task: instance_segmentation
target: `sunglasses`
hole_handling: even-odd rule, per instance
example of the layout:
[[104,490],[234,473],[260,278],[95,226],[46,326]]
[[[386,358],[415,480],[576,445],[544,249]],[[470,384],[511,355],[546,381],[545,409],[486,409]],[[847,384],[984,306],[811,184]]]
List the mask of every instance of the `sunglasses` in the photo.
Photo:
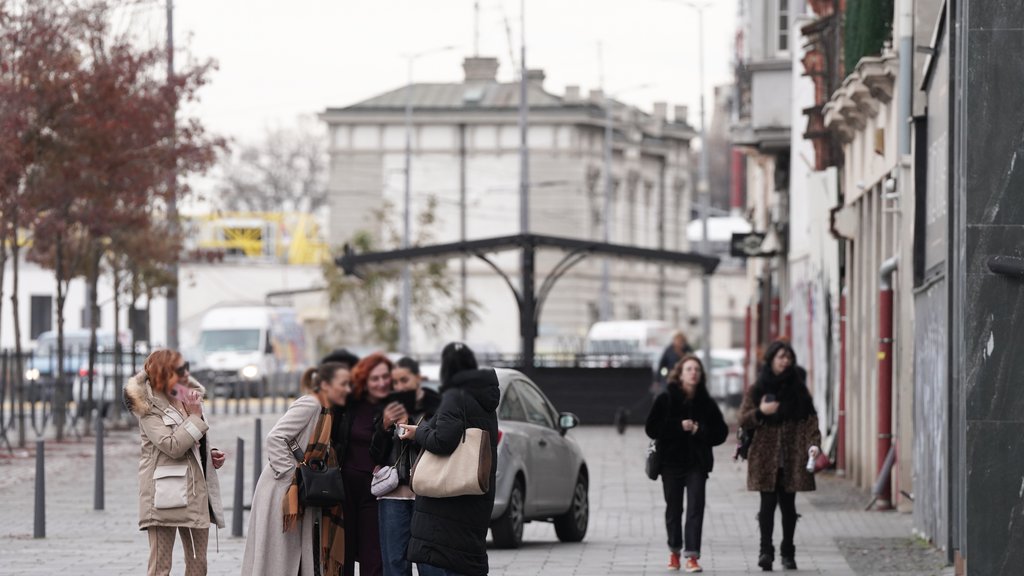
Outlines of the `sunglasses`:
[[190,364],[186,361],[183,365],[175,369],[176,374],[180,377],[184,377],[190,370]]

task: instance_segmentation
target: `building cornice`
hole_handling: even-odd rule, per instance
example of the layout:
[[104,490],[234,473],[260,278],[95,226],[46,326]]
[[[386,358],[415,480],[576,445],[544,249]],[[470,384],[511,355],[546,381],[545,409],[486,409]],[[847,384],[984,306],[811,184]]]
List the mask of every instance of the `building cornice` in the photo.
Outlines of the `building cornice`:
[[881,56],[861,58],[854,70],[843,82],[822,109],[825,127],[832,131],[844,144],[851,142],[856,133],[864,129],[867,119],[877,117],[882,104],[888,104],[892,101],[898,63],[898,56],[890,50]]

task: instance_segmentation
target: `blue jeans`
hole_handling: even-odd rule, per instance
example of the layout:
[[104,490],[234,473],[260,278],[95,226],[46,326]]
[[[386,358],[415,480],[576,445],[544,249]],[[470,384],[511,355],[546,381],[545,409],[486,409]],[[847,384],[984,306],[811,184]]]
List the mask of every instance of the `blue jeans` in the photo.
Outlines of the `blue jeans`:
[[415,501],[410,500],[380,499],[378,503],[380,546],[382,558],[384,576],[412,576],[412,565],[407,559],[407,551],[410,539],[410,527]]

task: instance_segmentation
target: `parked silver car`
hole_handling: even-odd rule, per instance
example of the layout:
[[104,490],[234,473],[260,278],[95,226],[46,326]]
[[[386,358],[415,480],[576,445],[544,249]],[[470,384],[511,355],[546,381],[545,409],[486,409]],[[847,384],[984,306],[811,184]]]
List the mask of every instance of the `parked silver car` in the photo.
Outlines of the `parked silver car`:
[[496,498],[492,516],[491,530],[495,545],[500,548],[516,548],[522,543],[524,523],[535,520],[552,521],[559,540],[565,542],[581,542],[585,536],[589,519],[589,479],[588,470],[581,449],[567,431],[579,425],[579,419],[572,413],[559,413],[536,385],[522,373],[509,369],[496,369],[501,390],[501,401],[498,409],[499,429]]

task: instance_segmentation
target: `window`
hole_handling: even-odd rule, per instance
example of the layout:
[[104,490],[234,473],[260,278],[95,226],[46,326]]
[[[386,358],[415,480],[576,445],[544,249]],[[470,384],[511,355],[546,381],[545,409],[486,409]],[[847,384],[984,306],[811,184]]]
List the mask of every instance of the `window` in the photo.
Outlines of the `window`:
[[789,52],[789,11],[788,0],[778,0],[777,21],[778,28],[777,47],[778,52]]
[[517,381],[516,386],[519,391],[523,406],[526,412],[526,421],[532,424],[554,429],[556,420],[550,407],[542,395],[530,384],[524,381]]
[[149,319],[147,309],[129,309],[129,315],[128,319],[129,329],[132,333],[134,341],[148,342],[150,338],[149,335]]
[[636,304],[628,304],[627,307],[628,320],[641,320],[643,316],[642,309],[640,305]]
[[526,413],[521,400],[517,386],[511,385],[506,390],[498,412],[499,420],[523,422],[527,421]]
[[222,330],[204,330],[200,337],[200,347],[205,353],[218,352],[258,352],[260,348],[260,341],[261,331],[257,329],[224,329]]
[[52,330],[52,297],[47,295],[42,296],[32,295],[31,300],[30,339],[35,340],[43,333]]

